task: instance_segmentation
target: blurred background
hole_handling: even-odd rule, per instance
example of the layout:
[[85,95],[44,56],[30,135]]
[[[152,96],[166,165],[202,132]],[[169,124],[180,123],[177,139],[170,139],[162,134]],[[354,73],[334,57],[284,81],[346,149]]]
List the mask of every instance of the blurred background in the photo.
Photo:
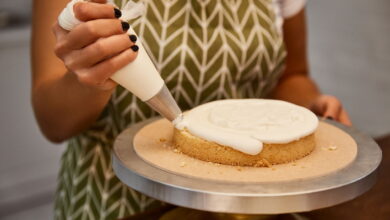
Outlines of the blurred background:
[[[355,127],[374,137],[382,136],[390,133],[390,2],[386,0],[367,1],[363,0],[346,0],[342,1],[334,0],[309,0],[307,7],[309,38],[309,53],[311,74],[324,93],[332,94],[340,98],[349,112]],[[0,219],[52,219],[52,203],[56,185],[56,179],[61,154],[64,148],[64,144],[54,145],[45,140],[41,135],[34,118],[30,102],[30,30],[31,10],[32,0],[0,0],[0,70],[2,78],[0,82],[0,147]]]

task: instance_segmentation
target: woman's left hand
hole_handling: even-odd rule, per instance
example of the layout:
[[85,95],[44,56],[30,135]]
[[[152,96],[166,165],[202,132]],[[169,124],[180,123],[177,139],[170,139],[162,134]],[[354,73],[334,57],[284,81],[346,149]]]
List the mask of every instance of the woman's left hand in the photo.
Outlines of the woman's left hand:
[[341,122],[343,124],[349,126],[353,125],[352,124],[347,112],[346,111],[342,106],[342,105],[339,99],[333,96],[327,95],[319,95],[314,101],[310,108],[313,112],[323,117]]

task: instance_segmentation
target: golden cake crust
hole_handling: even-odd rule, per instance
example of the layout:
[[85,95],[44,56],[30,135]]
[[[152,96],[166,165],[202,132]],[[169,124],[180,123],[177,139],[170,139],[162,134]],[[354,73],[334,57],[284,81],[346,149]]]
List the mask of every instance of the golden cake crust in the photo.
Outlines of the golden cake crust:
[[285,144],[270,144],[264,143],[262,151],[256,155],[251,155],[243,153],[232,148],[208,141],[193,135],[186,130],[180,130],[175,128],[173,136],[173,143],[176,148],[183,153],[192,157],[205,161],[229,165],[250,166],[262,167],[291,162],[299,159],[311,153],[315,147],[315,140],[314,133],[295,141]]

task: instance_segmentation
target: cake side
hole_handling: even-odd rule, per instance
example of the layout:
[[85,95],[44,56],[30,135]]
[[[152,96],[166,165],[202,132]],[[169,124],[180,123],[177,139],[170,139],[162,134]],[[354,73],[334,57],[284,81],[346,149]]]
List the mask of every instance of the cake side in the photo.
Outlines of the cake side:
[[265,167],[266,166],[291,162],[299,159],[311,153],[315,147],[315,138],[314,133],[306,136],[296,141],[284,144],[272,144],[264,143],[262,151],[259,154],[255,155],[246,154],[236,150],[228,146],[224,146],[201,138],[193,135],[185,129],[181,130],[174,128],[173,143],[178,150],[187,155],[205,161],[228,165],[249,166]]

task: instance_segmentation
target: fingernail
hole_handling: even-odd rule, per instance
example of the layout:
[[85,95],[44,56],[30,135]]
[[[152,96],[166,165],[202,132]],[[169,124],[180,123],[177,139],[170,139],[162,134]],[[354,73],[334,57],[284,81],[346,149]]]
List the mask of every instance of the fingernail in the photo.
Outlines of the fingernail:
[[137,52],[139,49],[140,48],[136,45],[134,45],[130,47],[134,52]]
[[334,118],[330,116],[325,117],[330,120],[334,120]]
[[130,27],[130,26],[127,22],[123,22],[123,20],[121,23],[123,31],[127,31]]
[[134,43],[137,41],[137,37],[134,35],[129,35],[129,39]]
[[122,13],[119,9],[115,8],[114,9],[114,13],[116,18],[120,18],[122,15]]

